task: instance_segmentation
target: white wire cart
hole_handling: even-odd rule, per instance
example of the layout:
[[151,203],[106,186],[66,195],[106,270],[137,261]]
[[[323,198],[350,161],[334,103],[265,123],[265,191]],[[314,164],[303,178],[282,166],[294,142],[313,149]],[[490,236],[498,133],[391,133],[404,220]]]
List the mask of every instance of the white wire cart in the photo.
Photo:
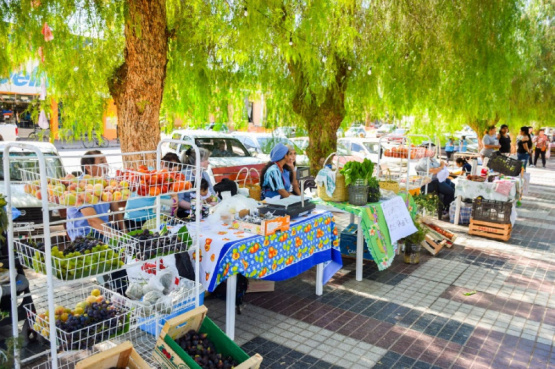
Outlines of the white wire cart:
[[[30,290],[34,303],[24,306],[29,324],[40,335],[50,341],[50,349],[42,353],[49,359],[36,367],[43,368],[73,368],[75,363],[97,352],[110,348],[129,339],[135,348],[152,367],[157,367],[151,356],[157,337],[165,318],[200,305],[204,292],[196,272],[195,282],[180,278],[177,287],[170,293],[164,304],[147,305],[130,299],[125,295],[126,278],[109,279],[100,285],[95,278],[132,267],[140,266],[161,256],[198,249],[199,245],[196,235],[200,234],[200,181],[193,187],[184,179],[200,178],[201,174],[199,149],[194,142],[164,139],[159,143],[156,151],[115,154],[111,153],[90,155],[90,158],[106,157],[108,163],[96,165],[94,176],[84,175],[78,177],[71,173],[83,171],[79,164],[53,170],[47,169],[46,160],[51,160],[31,143],[11,142],[4,147],[3,165],[5,176],[5,192],[7,200],[9,262],[13,337],[19,337],[17,309],[18,301],[24,297],[16,294],[16,256],[24,267],[46,276],[46,282]],[[153,199],[151,205],[136,209],[150,211],[153,216],[146,229],[159,231],[157,235],[144,242],[131,235],[144,231],[138,229],[116,230],[117,222],[105,224],[103,230],[96,230],[73,244],[65,234],[51,234],[51,226],[67,226],[67,220],[52,222],[49,217],[50,211],[70,208],[86,204],[117,204],[131,197],[134,192],[140,197]],[[10,175],[9,150],[14,147],[36,153],[32,163],[20,169],[26,192],[42,201],[43,223],[38,236],[36,230],[25,237],[25,228],[15,229],[10,205],[12,196]],[[180,193],[185,191],[196,192],[195,222],[188,225],[192,232],[182,232],[185,225],[181,220],[161,215],[161,196]],[[161,161],[161,148],[163,143],[188,144],[197,153],[195,166],[181,165],[177,168]],[[23,360],[15,350],[15,369],[39,355]],[[111,217],[125,212],[120,208],[109,213]],[[195,259],[195,270],[199,270],[199,258]],[[85,216],[71,221],[94,218]],[[70,173],[60,179],[60,173]],[[18,238],[14,238],[14,231],[18,231]],[[155,263],[158,272],[160,263]]]

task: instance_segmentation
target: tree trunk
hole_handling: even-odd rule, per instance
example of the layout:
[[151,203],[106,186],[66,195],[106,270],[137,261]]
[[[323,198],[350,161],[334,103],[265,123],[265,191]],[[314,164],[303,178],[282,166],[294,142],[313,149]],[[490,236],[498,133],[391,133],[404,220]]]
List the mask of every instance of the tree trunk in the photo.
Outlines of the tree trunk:
[[302,63],[290,64],[289,68],[295,81],[296,88],[295,95],[293,99],[293,111],[304,119],[309,137],[309,144],[307,148],[307,154],[309,158],[311,173],[316,174],[318,170],[322,168],[323,160],[331,153],[336,151],[337,147],[337,131],[341,124],[345,116],[345,92],[347,85],[347,66],[343,61],[338,58],[337,63],[339,66],[335,77],[336,83],[328,88],[326,92],[326,97],[321,104],[317,104],[317,100],[314,95],[309,99],[304,98],[308,89],[305,83],[302,68]]
[[[124,52],[125,61],[115,72],[109,84],[111,94],[117,107],[118,129],[122,152],[151,151],[156,149],[160,138],[160,126],[159,117],[166,74],[168,43],[169,35],[167,29],[166,0],[127,0],[127,18],[125,24],[125,31],[126,44]],[[127,160],[140,159],[136,156]]]
[[473,129],[476,133],[477,134],[479,150],[480,150],[480,152],[483,147],[483,138],[488,127],[493,125],[494,126],[499,122],[499,118],[497,117],[494,119],[489,120],[485,120],[475,119],[468,123],[468,126]]

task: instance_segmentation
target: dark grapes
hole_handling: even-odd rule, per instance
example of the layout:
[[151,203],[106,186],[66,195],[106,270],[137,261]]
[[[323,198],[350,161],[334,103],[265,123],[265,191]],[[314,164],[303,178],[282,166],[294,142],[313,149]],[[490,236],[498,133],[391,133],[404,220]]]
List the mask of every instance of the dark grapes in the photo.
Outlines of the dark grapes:
[[183,336],[177,339],[176,342],[196,363],[204,369],[230,369],[239,365],[231,356],[224,356],[216,352],[214,344],[207,338],[207,334],[203,333],[199,333],[193,330],[191,330]]
[[183,252],[187,250],[187,243],[180,240],[180,238],[176,235],[161,236],[159,232],[151,232],[145,229],[142,233],[136,234],[133,236],[137,241],[137,248],[135,257],[141,260],[146,260],[170,254]]
[[80,236],[75,238],[75,240],[65,246],[62,254],[67,255],[71,253],[78,252],[81,254],[86,254],[86,251],[93,252],[98,251],[96,250],[93,251],[93,248],[105,245],[102,241],[90,236],[84,237]]

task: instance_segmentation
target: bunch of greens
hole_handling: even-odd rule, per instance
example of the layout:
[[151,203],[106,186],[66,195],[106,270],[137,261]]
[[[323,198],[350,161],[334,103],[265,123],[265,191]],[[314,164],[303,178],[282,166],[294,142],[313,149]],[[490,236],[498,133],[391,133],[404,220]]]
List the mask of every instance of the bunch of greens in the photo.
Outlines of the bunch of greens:
[[368,181],[368,186],[371,188],[379,188],[379,182],[377,178],[375,177],[371,177]]
[[342,174],[345,176],[345,181],[347,186],[354,183],[358,180],[363,180],[365,185],[367,185],[372,177],[374,168],[374,163],[367,159],[363,159],[365,160],[361,163],[356,161],[351,161],[347,162],[340,172]]
[[433,213],[437,211],[439,202],[439,197],[435,194],[419,194],[414,196],[413,197],[416,205],[420,212],[425,211],[429,213]]
[[402,239],[406,246],[407,245],[416,245],[422,243],[425,239],[427,233],[427,229],[423,226],[419,220],[418,219],[414,221],[414,224],[417,230],[416,232]]

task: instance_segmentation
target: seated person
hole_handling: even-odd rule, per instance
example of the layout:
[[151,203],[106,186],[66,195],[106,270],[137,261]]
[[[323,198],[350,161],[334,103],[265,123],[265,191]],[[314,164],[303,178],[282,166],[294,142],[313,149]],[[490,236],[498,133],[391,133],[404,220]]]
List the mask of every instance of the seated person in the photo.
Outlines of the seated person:
[[[207,149],[199,148],[201,171],[201,180],[205,179],[208,185],[208,193],[212,196],[216,195],[207,172],[206,171],[209,164],[208,160],[210,156],[210,153]],[[191,209],[191,192],[184,192],[179,194],[178,199],[178,217],[186,217]],[[182,162],[193,167],[196,166],[196,154],[193,149],[189,149],[184,153]],[[192,171],[188,170],[184,173],[187,181],[190,181],[194,185],[195,177],[194,167]]]
[[[427,185],[428,193],[437,192],[443,196],[443,201],[444,209],[448,209],[452,201],[454,201],[455,185],[448,179],[440,183],[436,175],[446,166],[446,163],[442,161],[440,162],[434,157],[430,158],[422,158],[416,166],[415,170],[418,172],[426,172],[428,164],[429,162],[429,171],[432,175],[432,181]],[[425,189],[425,185],[421,189],[424,193]]]
[[[213,206],[217,204],[218,200],[217,196],[215,196],[210,192],[209,187],[209,182],[204,178],[201,179],[200,191],[200,195],[202,202],[210,205]],[[196,197],[194,192],[192,193],[191,194],[191,199],[197,198]]]
[[[146,197],[138,196],[136,192],[133,192],[126,204],[124,220],[127,228],[131,230],[135,230],[142,227],[143,223],[155,215],[155,210],[154,208],[156,197]],[[164,195],[160,196],[161,206],[162,211],[172,216],[175,215],[178,199],[178,195],[174,194],[172,195]],[[177,171],[181,168],[181,163],[177,154],[173,153],[167,153],[162,159],[162,165],[170,171]],[[134,209],[148,208],[149,209],[136,210]]]
[[457,158],[456,160],[456,164],[459,169],[460,167],[461,172],[466,175],[471,173],[472,169],[472,166],[463,158]]
[[[80,236],[85,236],[95,229],[99,231],[103,231],[103,224],[109,221],[108,211],[119,211],[120,205],[119,201],[111,203],[102,203],[95,205],[87,204],[74,207],[67,209],[67,231],[68,237],[72,240]],[[98,150],[92,150],[86,152],[81,159],[81,166],[83,173],[96,177],[104,177],[107,164],[106,157]],[[123,217],[121,213],[113,215],[116,221],[121,221]],[[81,219],[77,219],[90,216],[93,218]]]
[[213,150],[214,157],[223,157],[230,156],[229,153],[226,148],[226,142],[223,140],[222,140],[217,143],[217,147]]
[[300,195],[300,189],[299,184],[296,177],[297,176],[296,163],[296,152],[295,148],[291,145],[287,145],[289,152],[289,158],[288,162],[284,166],[284,172],[285,188],[292,194],[296,195]]
[[282,198],[286,198],[290,196],[291,176],[284,170],[292,170],[287,165],[290,155],[289,148],[281,143],[277,143],[270,153],[270,160],[262,170],[261,177],[261,184],[263,198],[271,198],[279,195]]

